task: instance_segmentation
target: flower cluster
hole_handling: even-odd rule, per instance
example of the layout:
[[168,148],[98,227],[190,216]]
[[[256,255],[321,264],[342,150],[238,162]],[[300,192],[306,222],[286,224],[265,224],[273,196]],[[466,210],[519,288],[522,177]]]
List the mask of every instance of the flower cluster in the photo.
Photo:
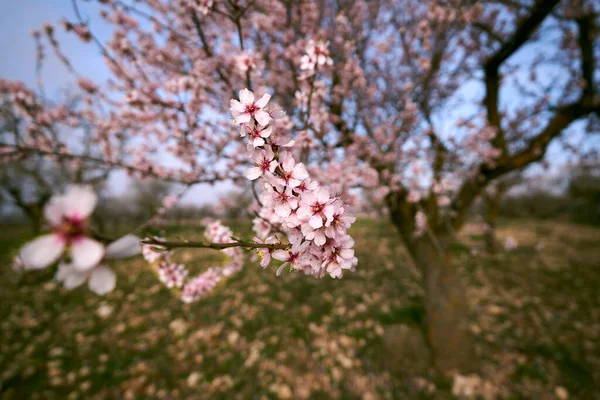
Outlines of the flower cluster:
[[[213,267],[194,277],[190,277],[189,272],[184,265],[172,261],[172,252],[164,247],[154,244],[147,244],[142,246],[142,254],[146,261],[154,267],[159,280],[169,289],[181,290],[181,298],[184,302],[189,303],[197,301],[209,293],[223,279],[232,275],[243,268],[244,258],[242,248],[234,247],[224,249],[221,251],[229,257],[226,265],[218,267]],[[207,226],[204,235],[210,243],[233,243],[232,231],[217,220],[206,219],[201,222]],[[161,243],[165,239],[154,237],[154,241]]]
[[328,47],[330,42],[324,42],[320,40],[316,42],[314,40],[310,40],[306,47],[306,53],[300,59],[301,64],[300,68],[310,74],[313,74],[319,66],[330,66],[333,64],[333,60],[331,59]]
[[[218,220],[216,220],[208,224],[204,234],[208,240],[214,243],[232,243],[232,231]],[[243,252],[240,247],[230,247],[232,248],[223,249],[222,252],[230,257],[229,262],[219,270],[221,274],[226,277],[235,273],[242,269],[244,261]]]
[[159,264],[158,268],[158,272],[159,280],[164,283],[167,288],[180,288],[183,286],[184,282],[188,275],[188,272],[183,264],[172,263],[170,262],[164,261]]
[[[164,248],[160,246],[154,245],[143,245],[141,250],[143,258],[150,264],[154,264],[158,261],[163,262],[168,262],[170,257],[170,253]],[[162,241],[165,239],[157,237],[153,238],[158,241]],[[149,239],[148,237],[143,240]]]
[[[255,166],[247,170],[246,177],[251,180],[262,178],[263,188],[260,198],[262,205],[259,215],[254,221],[255,234],[259,237],[254,240],[262,244],[261,239],[266,239],[264,243],[274,243],[278,241],[273,237],[266,238],[275,229],[287,235],[291,249],[271,251],[267,248],[257,250],[262,259],[261,266],[266,267],[272,258],[283,261],[278,274],[286,267],[319,277],[327,274],[335,278],[342,277],[342,270],[353,270],[357,263],[353,248],[354,240],[345,232],[356,219],[350,214],[347,206],[341,199],[331,195],[327,189],[311,179],[303,163],[297,162],[289,148],[293,142],[283,145],[277,144],[273,138],[273,118],[266,107],[271,97],[266,93],[258,102],[254,101],[254,94],[247,89],[242,89],[239,95],[241,101],[231,100],[231,109],[235,125],[241,125],[241,136],[249,139],[248,147],[250,159],[254,162]],[[328,62],[326,58],[316,57],[315,64]],[[313,53],[322,47],[312,46]]]
[[197,301],[212,291],[222,278],[222,275],[218,269],[209,269],[208,270],[192,279],[184,286],[181,298],[183,302],[189,303]]
[[140,243],[138,238],[132,235],[127,235],[105,246],[93,238],[89,225],[89,219],[97,203],[97,197],[92,188],[88,186],[71,186],[62,194],[53,196],[44,208],[44,216],[52,228],[52,233],[44,235],[26,244],[21,250],[19,258],[23,269],[44,269],[60,260],[56,278],[60,282],[68,289],[74,288],[87,281],[90,289],[101,295],[108,293],[114,289],[116,282],[116,277],[113,271],[101,262],[106,259],[125,258],[138,254],[140,250]]

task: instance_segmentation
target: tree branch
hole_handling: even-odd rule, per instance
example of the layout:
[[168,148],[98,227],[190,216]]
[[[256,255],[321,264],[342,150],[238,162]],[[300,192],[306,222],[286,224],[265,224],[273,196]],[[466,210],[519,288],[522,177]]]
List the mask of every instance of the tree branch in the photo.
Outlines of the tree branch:
[[257,249],[261,248],[276,249],[287,249],[291,248],[291,244],[285,244],[281,243],[271,244],[251,242],[246,242],[240,241],[228,243],[211,243],[196,241],[163,241],[155,239],[145,239],[140,242],[147,245],[152,245],[169,249],[176,248],[207,248],[220,250],[229,248],[238,247],[250,248]]
[[502,63],[515,53],[533,34],[546,17],[550,14],[552,10],[559,0],[537,0],[528,16],[521,20],[512,36],[506,41],[502,45],[498,51],[489,58],[484,65],[486,94],[484,100],[484,104],[486,108],[488,120],[491,125],[496,128],[497,132],[496,136],[492,141],[492,145],[502,151],[504,157],[508,151],[504,135],[501,128],[499,104],[499,96],[500,78],[499,69]]

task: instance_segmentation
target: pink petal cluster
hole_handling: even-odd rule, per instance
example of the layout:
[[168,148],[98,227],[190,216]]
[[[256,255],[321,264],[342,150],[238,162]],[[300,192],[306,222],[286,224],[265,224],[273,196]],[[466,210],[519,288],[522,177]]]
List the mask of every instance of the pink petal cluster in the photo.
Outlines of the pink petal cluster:
[[[219,281],[234,274],[242,269],[244,262],[244,255],[242,249],[237,246],[220,250],[229,257],[227,263],[223,266],[210,268],[197,276],[191,277],[184,264],[176,263],[170,260],[174,252],[168,251],[159,245],[143,245],[142,253],[147,262],[155,267],[159,280],[169,289],[182,289],[181,294],[182,301],[189,303],[197,301],[211,292]],[[219,220],[205,219],[201,222],[206,226],[204,236],[210,243],[230,243],[234,242],[231,229],[224,225]],[[154,239],[160,242],[165,239],[155,237]]]
[[[233,242],[231,229],[225,226],[218,219],[208,225],[205,231],[205,237],[210,241],[214,243],[229,243]],[[242,249],[238,247],[230,247],[221,251],[231,258],[229,259],[227,264],[219,270],[223,276],[229,276],[237,272],[243,268],[244,258]]]
[[[357,263],[353,248],[354,240],[345,232],[356,219],[350,212],[347,205],[339,198],[330,194],[329,190],[310,178],[308,171],[302,162],[297,162],[288,143],[285,148],[274,141],[271,135],[273,127],[260,121],[253,102],[254,94],[246,89],[240,91],[241,103],[233,99],[231,110],[236,123],[242,126],[242,131],[249,132],[260,126],[260,132],[269,130],[269,135],[249,134],[249,156],[255,166],[247,170],[246,177],[251,180],[262,178],[261,208],[254,222],[255,242],[262,243],[261,238],[266,238],[265,243],[277,243],[277,238],[267,237],[275,229],[286,234],[292,249],[271,251],[267,248],[258,250],[262,267],[266,268],[272,259],[284,261],[278,271],[278,276],[285,267],[321,277],[327,274],[335,278],[341,277],[343,270],[353,270]],[[313,43],[310,48],[313,55],[316,54],[315,65],[328,64],[328,60],[325,52],[326,46]],[[248,111],[244,122],[240,122],[239,116],[242,111],[240,104],[250,104],[251,110],[255,115]],[[266,102],[261,102],[261,112]],[[262,98],[271,99],[266,93]]]
[[328,50],[329,43],[320,40],[316,42],[314,40],[310,40],[306,47],[306,53],[302,57],[300,61],[301,62],[300,69],[305,70],[310,74],[314,73],[318,66],[329,66],[333,65],[333,61],[330,56],[329,49]]
[[210,269],[187,282],[183,289],[181,298],[185,303],[189,303],[197,301],[212,291],[222,278],[220,272],[214,269]]
[[[156,245],[142,245],[142,256],[149,264],[153,264],[159,261],[169,262],[170,252],[166,251],[167,250]],[[154,237],[154,239],[159,241],[164,239],[158,237]],[[149,239],[148,237],[144,239]]]
[[159,264],[158,269],[158,273],[159,279],[168,289],[175,288],[179,288],[183,286],[184,282],[188,275],[188,272],[183,264],[171,263],[164,261]]

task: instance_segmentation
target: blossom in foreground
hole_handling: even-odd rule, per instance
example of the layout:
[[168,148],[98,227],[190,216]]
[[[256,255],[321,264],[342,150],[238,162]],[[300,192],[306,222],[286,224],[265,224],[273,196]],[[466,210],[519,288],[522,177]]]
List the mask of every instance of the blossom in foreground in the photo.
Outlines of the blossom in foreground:
[[86,271],[98,264],[104,255],[105,249],[101,243],[91,238],[88,224],[88,220],[97,203],[97,197],[92,188],[88,186],[70,186],[63,194],[53,196],[44,208],[44,216],[52,228],[52,233],[41,236],[28,243],[21,249],[20,256],[27,269],[42,269],[54,264],[68,249],[71,261],[70,265],[77,270]]
[[[65,288],[72,289],[88,281],[89,289],[100,295],[103,295],[113,290],[116,284],[116,275],[110,268],[100,262],[86,270],[82,270],[76,267],[71,263],[66,263],[62,262],[59,266],[56,276],[56,280],[62,283]],[[139,238],[133,235],[127,235],[107,245],[103,260],[126,258],[139,254],[141,250]]]
[[301,184],[303,180],[307,179],[309,175],[303,163],[297,163],[289,151],[282,151],[279,156],[279,158],[281,169],[278,182],[282,185],[288,186],[292,188],[296,188]]
[[[295,142],[291,140],[284,145],[276,142],[281,136],[280,127],[270,122],[269,128],[273,126],[278,130],[275,134],[270,130],[268,135],[261,136],[260,123],[255,116],[251,116],[241,123],[242,136],[248,136],[249,142],[247,148],[255,166],[246,170],[246,177],[250,180],[263,179],[263,188],[259,202],[261,206],[253,223],[254,230],[257,236],[255,243],[276,243],[275,239],[271,238],[261,241],[269,235],[271,231],[279,231],[287,235],[291,249],[274,251],[265,247],[257,250],[263,269],[268,266],[272,258],[283,261],[277,275],[287,266],[292,270],[299,270],[317,277],[322,277],[327,274],[334,278],[342,277],[342,270],[353,270],[357,262],[352,249],[354,242],[345,232],[355,220],[340,197],[331,196],[329,190],[310,178],[309,174],[303,163],[296,161],[291,148]],[[328,64],[327,57],[321,52],[323,48],[312,44],[311,51],[315,58],[315,65]],[[232,107],[233,118],[240,114]]]
[[274,153],[272,150],[271,146],[265,146],[264,151],[257,151],[253,152],[252,158],[256,166],[247,170],[246,175],[247,179],[254,180],[267,173],[273,173],[278,164],[274,159]]
[[310,243],[307,241],[301,243],[297,242],[293,244],[291,250],[277,250],[273,252],[272,257],[283,262],[277,271],[277,276],[279,276],[284,268],[289,265],[292,268],[296,267],[302,260],[302,257],[308,248]]
[[256,148],[265,144],[265,140],[270,136],[272,132],[272,128],[270,125],[266,127],[262,127],[257,124],[247,124],[241,126],[240,136],[244,137],[248,136],[252,140],[248,145],[249,150]]
[[354,241],[349,235],[346,235],[324,247],[324,255],[325,261],[323,262],[323,266],[332,278],[342,278],[342,270],[352,270],[357,262],[353,249]]
[[242,89],[239,93],[240,101],[233,99],[231,101],[231,110],[235,125],[245,124],[251,122],[252,118],[255,118],[258,123],[262,126],[266,126],[272,118],[264,109],[270,100],[270,94],[265,94],[257,101],[255,101],[255,97],[253,93],[247,89]]
[[298,218],[308,222],[313,229],[317,229],[323,226],[329,226],[329,225],[333,219],[334,209],[331,204],[331,200],[327,189],[322,188],[316,192],[309,192],[303,195],[301,199],[298,211]]
[[[258,255],[261,260],[260,264],[262,268],[267,268],[270,263],[272,254],[274,250],[271,248],[258,248],[257,251]],[[257,243],[272,244],[278,243],[278,239],[273,236],[269,236],[264,242],[258,238],[254,236],[253,241]]]

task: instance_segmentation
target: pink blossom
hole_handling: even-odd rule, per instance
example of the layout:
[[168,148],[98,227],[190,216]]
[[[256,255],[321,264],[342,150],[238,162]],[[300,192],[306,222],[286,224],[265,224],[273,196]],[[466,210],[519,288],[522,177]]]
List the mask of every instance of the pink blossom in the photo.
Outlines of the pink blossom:
[[357,220],[347,209],[344,204],[341,200],[335,200],[332,205],[333,210],[333,214],[330,222],[326,229],[326,233],[327,237],[332,238],[345,235],[346,231]]
[[298,218],[301,220],[308,221],[308,224],[314,229],[329,225],[332,220],[334,212],[328,190],[324,188],[320,188],[317,192],[308,192],[302,195],[298,211]]
[[184,265],[175,263],[161,262],[158,267],[158,271],[159,279],[168,288],[178,288],[182,287],[184,282],[187,277],[188,273]]
[[265,143],[265,139],[271,136],[272,130],[271,126],[266,127],[262,127],[259,125],[252,123],[243,124],[241,128],[241,132],[240,136],[244,137],[248,136],[251,140],[251,144],[250,142],[249,145],[252,149],[254,148],[263,146]]
[[90,186],[70,186],[64,194],[53,196],[44,208],[44,217],[51,224],[53,232],[42,236],[28,243],[21,249],[20,257],[28,269],[43,269],[57,261],[63,254],[65,250],[69,248],[73,267],[82,271],[88,270],[97,265],[104,255],[104,246],[99,242],[91,238],[88,225],[88,219],[95,207],[97,198]]
[[272,174],[275,170],[278,164],[274,159],[274,154],[271,147],[266,145],[264,149],[258,149],[254,151],[252,157],[256,167],[251,168],[247,170],[246,175],[247,179],[254,180],[262,176],[267,173]]
[[[116,275],[111,269],[99,261],[98,264],[86,270],[82,270],[71,263],[60,262],[56,276],[56,280],[60,282],[68,289],[72,289],[88,281],[89,289],[100,295],[103,295],[113,290],[116,285]],[[116,259],[127,258],[139,254],[141,249],[139,238],[133,235],[127,235],[109,244],[106,249],[103,259]]]
[[[152,264],[160,260],[168,260],[169,256],[169,252],[165,248],[155,245],[148,245],[144,244],[142,247],[142,256],[148,263]],[[153,239],[160,241],[165,239],[157,237],[153,237]],[[149,239],[148,237],[144,239]]]
[[239,70],[244,73],[250,70],[256,69],[257,65],[256,64],[255,58],[253,54],[246,53],[242,53],[236,57],[236,65]]
[[181,298],[185,303],[189,303],[197,301],[211,292],[220,281],[222,279],[220,274],[214,269],[208,269],[208,270],[187,282],[183,288]]
[[277,250],[272,253],[272,257],[283,262],[277,271],[277,276],[279,276],[284,268],[289,265],[292,268],[296,268],[301,262],[304,255],[306,251],[309,246],[309,242],[305,242],[301,243],[297,242],[292,247],[290,250]]
[[324,42],[320,40],[315,43],[315,40],[310,40],[306,47],[306,54],[302,56],[301,60],[301,64],[300,68],[303,70],[307,70],[311,73],[318,66],[322,66],[326,65],[329,66],[333,65],[333,61],[329,55],[328,42]]
[[299,186],[303,180],[309,177],[308,173],[303,163],[296,163],[292,155],[289,151],[281,151],[279,155],[280,168],[281,170],[279,176],[278,183],[293,188]]
[[259,100],[255,102],[255,98],[253,93],[247,89],[242,89],[239,93],[240,101],[233,99],[231,101],[231,110],[234,120],[234,125],[239,125],[249,123],[253,118],[262,126],[266,126],[272,118],[264,109],[268,103],[271,96],[268,94],[264,94]]
[[[257,252],[261,260],[260,264],[262,268],[267,268],[269,265],[271,260],[271,256],[275,249],[269,248],[257,248]],[[263,243],[259,238],[255,237],[253,239],[254,242],[259,243],[270,244],[274,244],[279,242],[276,237],[272,236],[267,238]]]
[[282,218],[286,218],[290,215],[291,211],[298,206],[298,198],[293,195],[292,188],[288,186],[278,185],[271,185],[267,183],[265,186],[265,191],[263,197],[263,202],[274,209],[275,213]]
[[330,275],[332,278],[341,278],[343,274],[343,270],[352,270],[356,265],[358,261],[354,255],[353,245],[354,247],[354,240],[348,235],[344,235],[331,243],[324,247],[324,256],[325,260],[322,265]]

